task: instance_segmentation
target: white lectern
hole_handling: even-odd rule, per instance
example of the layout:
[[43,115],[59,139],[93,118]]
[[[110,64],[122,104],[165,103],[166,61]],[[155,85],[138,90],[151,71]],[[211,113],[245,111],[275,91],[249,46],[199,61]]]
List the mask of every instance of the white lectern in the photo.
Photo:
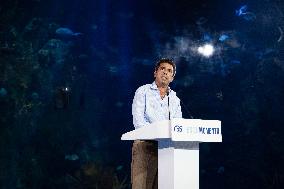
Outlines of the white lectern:
[[221,121],[217,120],[186,119],[179,118],[175,118],[175,119],[156,122],[144,127],[126,133],[122,135],[121,140],[158,140],[158,189],[199,189],[199,142],[222,142],[221,125]]

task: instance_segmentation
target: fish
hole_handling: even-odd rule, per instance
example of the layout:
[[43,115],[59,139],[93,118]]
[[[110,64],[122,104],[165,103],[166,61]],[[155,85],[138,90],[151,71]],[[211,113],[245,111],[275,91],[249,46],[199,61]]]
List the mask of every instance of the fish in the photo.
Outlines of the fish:
[[216,96],[217,98],[222,101],[223,99],[223,95],[222,91],[218,92],[217,91]]
[[1,88],[0,91],[0,97],[5,97],[7,94],[8,93],[6,89],[5,88]]
[[79,156],[76,154],[72,154],[68,155],[65,155],[65,160],[67,160],[74,161],[79,160]]
[[219,37],[219,41],[223,42],[227,40],[229,37],[228,35],[224,34],[223,34]]
[[252,21],[256,19],[256,15],[252,12],[249,12],[248,10],[248,6],[246,5],[244,5],[239,8],[240,9],[235,10],[235,12],[236,16],[240,17],[247,21]]
[[108,71],[113,74],[120,72],[119,71],[119,67],[112,65],[111,65],[108,67]]
[[200,17],[196,22],[197,25],[201,25],[205,24],[208,20],[208,19],[204,17]]
[[71,29],[63,27],[59,27],[61,28],[56,29],[55,33],[59,36],[64,37],[76,37],[82,35],[82,33],[77,32],[73,32]]
[[244,5],[239,8],[240,9],[235,10],[235,14],[238,16],[240,16],[246,13],[246,12],[248,8],[248,6],[246,5]]
[[121,171],[123,168],[123,166],[121,165],[117,166],[116,169],[117,171]]
[[239,64],[242,63],[238,60],[231,60],[230,63],[233,64]]

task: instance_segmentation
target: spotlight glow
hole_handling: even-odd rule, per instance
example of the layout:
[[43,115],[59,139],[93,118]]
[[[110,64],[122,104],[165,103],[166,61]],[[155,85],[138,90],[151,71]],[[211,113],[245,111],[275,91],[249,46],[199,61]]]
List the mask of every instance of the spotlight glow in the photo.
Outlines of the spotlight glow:
[[214,48],[213,45],[209,44],[206,44],[203,46],[198,47],[198,53],[199,53],[204,56],[207,57],[208,57],[212,56],[214,52]]

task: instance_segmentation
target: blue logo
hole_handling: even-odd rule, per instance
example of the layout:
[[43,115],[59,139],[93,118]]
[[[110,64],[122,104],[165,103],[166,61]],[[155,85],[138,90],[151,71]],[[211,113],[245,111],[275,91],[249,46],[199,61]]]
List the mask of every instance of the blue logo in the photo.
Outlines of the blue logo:
[[182,130],[182,126],[178,125],[177,125],[175,126],[174,127],[174,131],[178,132],[182,132],[183,128]]

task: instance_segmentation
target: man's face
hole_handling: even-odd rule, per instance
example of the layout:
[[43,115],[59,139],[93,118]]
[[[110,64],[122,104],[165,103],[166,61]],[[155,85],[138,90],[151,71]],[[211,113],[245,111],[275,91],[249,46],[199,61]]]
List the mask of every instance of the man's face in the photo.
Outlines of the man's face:
[[173,73],[174,75],[173,70],[174,72],[173,67],[171,64],[164,62],[166,63],[161,63],[159,67],[154,73],[155,81],[159,88],[160,87],[164,87],[169,85],[169,83],[173,81]]

